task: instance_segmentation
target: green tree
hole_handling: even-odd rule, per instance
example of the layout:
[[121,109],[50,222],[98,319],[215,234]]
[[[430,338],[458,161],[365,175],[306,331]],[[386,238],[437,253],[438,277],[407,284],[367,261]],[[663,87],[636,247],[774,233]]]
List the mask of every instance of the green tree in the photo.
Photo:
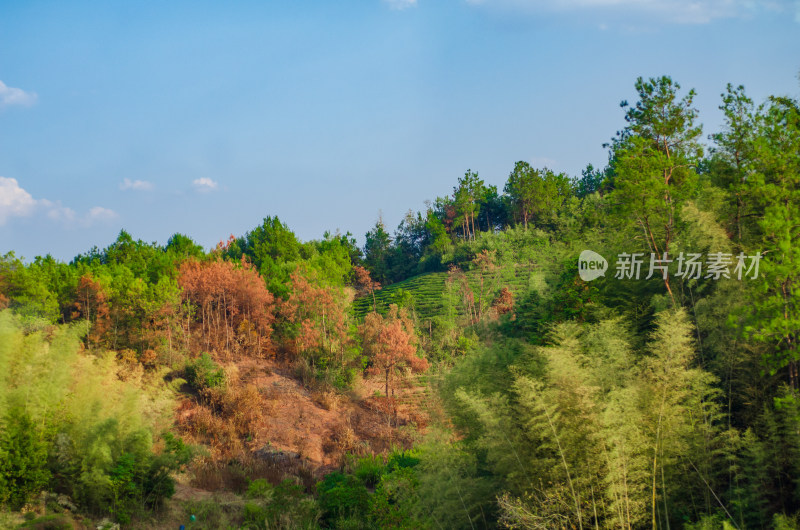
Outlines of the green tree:
[[[698,139],[702,132],[701,126],[696,124],[697,111],[693,108],[694,90],[690,90],[682,99],[678,97],[680,86],[668,76],[646,80],[638,78],[635,85],[640,100],[631,108],[625,100],[620,106],[628,107],[624,118],[628,124],[612,142],[612,159],[614,191],[612,201],[618,203],[618,212],[624,219],[633,218],[638,226],[651,253],[659,259],[668,259],[670,248],[676,236],[676,216],[685,200],[691,195],[696,177],[695,167],[703,153]],[[674,298],[668,275],[664,275],[664,284],[674,304]]]
[[[51,322],[58,320],[61,315],[59,293],[52,290],[53,284],[51,273],[56,272],[50,267],[51,261],[40,258],[30,266],[26,266],[12,251],[0,257],[0,308],[9,307],[19,314],[31,318],[43,318]],[[67,273],[64,279],[67,286],[57,286],[67,291],[64,299],[70,299],[77,280],[72,274]]]
[[483,201],[487,191],[484,181],[480,179],[478,173],[467,170],[464,176],[458,180],[458,184],[454,189],[453,197],[457,215],[456,224],[462,227],[464,239],[474,239],[476,232],[475,218],[480,213],[480,202]]
[[265,217],[263,223],[239,238],[232,238],[228,243],[223,245],[222,252],[224,256],[238,261],[244,254],[264,278],[270,291],[274,294],[285,298],[288,294],[287,284],[290,274],[301,257],[301,246],[295,235],[278,217]]
[[710,162],[712,174],[716,183],[729,191],[733,210],[731,223],[736,233],[736,241],[742,246],[744,236],[753,223],[746,223],[755,205],[749,196],[750,183],[748,181],[748,172],[752,165],[755,153],[756,113],[752,100],[746,96],[743,86],[734,87],[729,83],[722,97],[723,104],[719,107],[724,113],[724,125],[722,131],[711,136],[717,147],[713,150]]
[[521,217],[523,225],[526,229],[535,209],[537,187],[536,182],[536,171],[526,162],[522,161],[518,161],[515,165],[514,169],[510,174],[505,187],[505,193],[510,196],[517,214]]
[[414,213],[409,210],[394,232],[393,245],[389,260],[390,277],[394,281],[400,281],[416,273],[420,261],[426,248],[431,243],[431,235],[428,231],[425,219],[420,212]]
[[575,180],[573,184],[576,196],[580,198],[584,198],[596,192],[600,191],[606,179],[608,168],[605,170],[596,169],[592,164],[588,164],[586,168],[581,171],[581,177]]
[[47,485],[51,474],[47,466],[48,446],[40,429],[36,427],[28,414],[20,407],[14,407],[0,421],[0,502],[7,502],[13,509],[19,509],[31,498]]
[[182,258],[194,257],[199,259],[205,254],[203,247],[194,242],[190,237],[179,233],[176,233],[170,237],[164,248],[165,252],[171,253]]
[[563,174],[558,174],[546,168],[542,169],[535,169],[526,162],[518,160],[505,185],[505,192],[510,198],[515,211],[526,230],[529,222],[536,218],[542,222],[551,220],[563,203],[565,199],[571,195],[571,184],[568,177]]
[[766,359],[771,370],[775,371],[788,367],[789,382],[794,390],[800,388],[798,369],[798,330],[800,326],[800,236],[796,225],[800,215],[800,153],[800,107],[797,101],[786,98],[772,98],[768,107],[758,120],[758,133],[754,147],[754,162],[748,175],[748,196],[764,205],[763,214],[757,222],[762,232],[763,258],[758,279],[760,288],[752,301],[753,319],[748,328],[753,337],[773,346]]
[[313,240],[302,244],[301,254],[307,266],[316,271],[322,280],[331,285],[340,287],[345,285],[351,275],[354,256],[358,256],[360,252],[356,252],[355,241],[349,232],[347,234],[333,233],[326,231],[321,240]]
[[392,240],[389,234],[386,230],[381,216],[380,216],[374,227],[365,234],[364,257],[364,262],[366,267],[370,272],[372,278],[385,285],[388,278],[388,260],[390,252]]
[[432,210],[428,210],[425,223],[426,229],[429,233],[431,238],[430,246],[435,249],[444,253],[451,244],[451,241],[447,233],[445,226],[440,219],[436,216]]

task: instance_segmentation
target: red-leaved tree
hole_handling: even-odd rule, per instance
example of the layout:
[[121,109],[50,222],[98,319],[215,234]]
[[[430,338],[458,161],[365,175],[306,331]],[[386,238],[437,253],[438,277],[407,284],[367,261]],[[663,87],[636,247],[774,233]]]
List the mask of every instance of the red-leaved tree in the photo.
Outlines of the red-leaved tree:
[[371,278],[369,271],[365,268],[360,266],[353,266],[354,280],[354,286],[357,292],[360,296],[371,295],[373,300],[373,311],[377,311],[376,302],[375,291],[381,289],[381,284]]
[[336,359],[339,363],[343,362],[344,354],[350,342],[347,308],[352,296],[348,296],[346,292],[335,287],[326,285],[320,281],[315,271],[300,267],[290,275],[291,281],[291,289],[289,297],[281,308],[281,312],[286,320],[293,325],[294,353],[309,353],[313,362],[315,355],[320,354]]
[[492,306],[498,315],[503,315],[514,310],[514,301],[513,294],[508,287],[504,287],[493,301]]
[[385,391],[388,398],[391,386],[393,395],[394,391],[392,384],[396,374],[410,370],[414,372],[421,372],[426,370],[428,366],[427,360],[416,355],[417,349],[417,340],[412,322],[405,309],[399,310],[396,304],[392,304],[385,318],[376,312],[369,313],[360,328],[363,350],[370,360],[369,374],[384,375]]
[[[240,264],[222,260],[203,262],[191,259],[181,263],[179,282],[185,300],[193,306],[195,326],[199,324],[198,334],[207,349],[223,350],[227,353],[234,351],[243,351],[247,354],[261,357],[273,351],[271,342],[272,326],[275,316],[275,301],[258,272],[244,259]],[[186,326],[191,328],[191,319]]]
[[110,325],[109,318],[109,307],[106,293],[103,285],[90,274],[84,274],[79,280],[75,293],[75,301],[71,309],[70,319],[74,320],[82,318],[91,323],[91,328],[85,340],[87,344],[99,344]]

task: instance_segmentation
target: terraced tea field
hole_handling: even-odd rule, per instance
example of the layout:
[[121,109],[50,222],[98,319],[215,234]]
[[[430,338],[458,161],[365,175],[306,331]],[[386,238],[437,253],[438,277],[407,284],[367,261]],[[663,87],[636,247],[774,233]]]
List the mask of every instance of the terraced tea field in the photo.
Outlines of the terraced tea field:
[[[448,272],[436,272],[419,275],[388,286],[381,290],[375,292],[375,304],[379,313],[385,314],[390,304],[396,303],[405,296],[410,295],[410,303],[420,318],[429,319],[444,313],[450,305],[447,301],[448,296],[454,296],[454,306],[460,311],[460,304],[456,302],[455,285],[451,288],[452,294],[448,294],[447,282]],[[482,275],[484,284],[484,293],[493,298],[502,287],[507,286],[516,297],[526,292],[533,286],[538,286],[542,280],[541,275],[533,263],[517,264],[482,273],[476,270],[466,272],[467,279],[477,299],[481,289],[480,284]],[[360,319],[373,309],[373,297],[370,295],[354,300],[353,307],[355,316]]]

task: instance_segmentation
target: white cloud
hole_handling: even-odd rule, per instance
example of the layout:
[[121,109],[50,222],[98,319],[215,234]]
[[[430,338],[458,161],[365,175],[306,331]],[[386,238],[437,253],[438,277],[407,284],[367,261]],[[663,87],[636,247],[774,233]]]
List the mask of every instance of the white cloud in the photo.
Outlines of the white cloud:
[[744,18],[763,12],[791,12],[799,7],[795,0],[765,0],[757,3],[752,0],[575,0],[552,0],[548,2],[537,0],[464,0],[469,4],[485,8],[533,14],[542,13],[556,13],[602,15],[625,17],[646,16],[655,21],[685,24],[705,24],[717,19],[728,18]]
[[131,181],[129,178],[124,178],[122,183],[119,186],[120,190],[149,191],[153,189],[153,185],[151,182],[143,180],[135,180]]
[[36,101],[38,96],[34,93],[30,92],[26,92],[22,89],[10,87],[1,81],[0,82],[0,108],[7,106],[17,105],[24,106],[32,106]]
[[21,187],[16,179],[0,177],[0,226],[4,225],[10,218],[19,217],[26,217],[34,215],[42,216],[66,226],[90,226],[96,222],[107,221],[118,216],[113,210],[98,206],[91,208],[85,215],[80,216],[71,208],[62,205],[60,201],[53,201],[46,199],[34,199],[31,194]]
[[96,206],[91,208],[87,216],[86,217],[86,221],[90,223],[97,221],[101,221],[113,219],[117,217],[117,213],[110,209],[98,206]]
[[384,4],[388,5],[392,9],[397,10],[401,10],[416,6],[417,4],[417,0],[382,0]]
[[0,177],[0,226],[4,225],[7,219],[11,217],[29,216],[35,209],[37,205],[37,201],[25,190],[19,186],[17,180],[12,178]]
[[63,206],[60,201],[53,202],[46,199],[42,199],[37,201],[45,212],[47,217],[54,221],[61,222],[65,224],[71,224],[75,222],[77,215],[73,209]]
[[195,179],[192,183],[193,186],[198,192],[205,193],[212,191],[218,188],[218,183],[211,179],[206,177]]

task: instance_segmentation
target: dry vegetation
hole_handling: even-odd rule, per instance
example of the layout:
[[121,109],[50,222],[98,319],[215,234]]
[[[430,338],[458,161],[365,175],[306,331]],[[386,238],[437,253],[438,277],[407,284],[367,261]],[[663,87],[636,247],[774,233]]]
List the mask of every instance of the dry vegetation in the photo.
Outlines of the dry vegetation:
[[307,388],[293,376],[290,367],[269,360],[243,359],[237,362],[224,363],[226,386],[185,393],[176,410],[176,423],[185,440],[208,448],[208,453],[194,462],[190,470],[191,486],[211,491],[226,489],[239,491],[246,486],[245,478],[266,478],[275,484],[287,476],[308,477],[304,482],[308,488],[326,472],[340,467],[346,454],[386,453],[394,448],[409,448],[413,440],[409,430],[402,428],[412,424],[421,429],[427,424],[423,389],[419,387],[399,388],[397,399],[373,395],[383,382],[378,378],[359,381],[359,388],[347,393],[323,388]]

